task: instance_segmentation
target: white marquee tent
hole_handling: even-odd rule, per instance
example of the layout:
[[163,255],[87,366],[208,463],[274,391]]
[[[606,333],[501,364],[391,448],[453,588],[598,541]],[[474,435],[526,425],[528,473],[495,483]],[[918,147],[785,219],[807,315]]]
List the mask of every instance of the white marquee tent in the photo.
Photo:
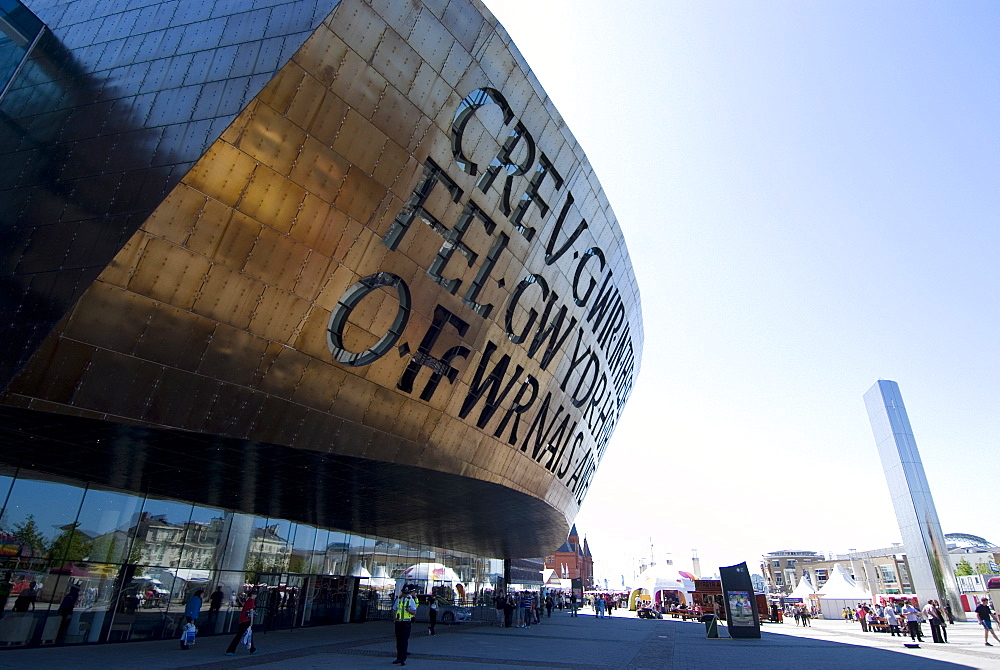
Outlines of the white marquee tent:
[[839,563],[834,566],[833,572],[829,579],[819,591],[821,597],[820,606],[823,619],[841,619],[844,607],[855,609],[859,602],[871,602],[871,595],[857,584],[846,572]]
[[803,574],[795,588],[786,598],[787,599],[800,600],[805,603],[810,603],[810,596],[816,593],[814,588],[806,576]]
[[[661,592],[671,592],[670,596],[674,597],[681,603],[691,605],[691,594],[695,589],[694,582],[688,578],[681,575],[670,565],[663,566],[651,566],[637,576],[634,588],[630,595],[630,608],[634,608],[635,598],[644,591],[653,601],[657,600],[656,593]],[[665,594],[661,593],[661,601]]]
[[439,563],[417,563],[404,570],[402,578],[397,580],[396,590],[397,594],[404,583],[420,583],[428,592],[433,586],[444,585],[449,586],[455,590],[459,598],[465,598],[465,588],[459,575],[451,568]]

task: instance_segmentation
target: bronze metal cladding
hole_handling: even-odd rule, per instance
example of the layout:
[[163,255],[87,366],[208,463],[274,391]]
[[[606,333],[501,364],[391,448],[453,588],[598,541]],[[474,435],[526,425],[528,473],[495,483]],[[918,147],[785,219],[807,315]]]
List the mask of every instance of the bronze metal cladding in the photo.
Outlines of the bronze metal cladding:
[[[431,539],[439,545],[499,556],[545,555],[567,532],[601,459],[637,373],[643,343],[639,296],[622,233],[589,162],[502,28],[479,2],[371,2],[344,0],[237,116],[118,252],[15,377],[4,394],[8,424],[17,406],[62,417],[91,441],[129,439],[133,465],[167,461],[172,451],[196,462],[173,465],[177,479],[188,469],[212,470],[205,489],[224,488],[226,505],[403,539]],[[88,441],[88,459],[102,452]]]

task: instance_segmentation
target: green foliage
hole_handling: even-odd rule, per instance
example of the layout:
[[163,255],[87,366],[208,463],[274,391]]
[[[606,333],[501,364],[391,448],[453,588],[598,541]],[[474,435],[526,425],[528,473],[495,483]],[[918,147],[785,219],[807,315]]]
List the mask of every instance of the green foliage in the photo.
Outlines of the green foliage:
[[967,576],[971,575],[976,574],[971,565],[967,560],[963,558],[956,566],[955,571],[955,576]]
[[25,545],[28,545],[36,556],[44,554],[47,548],[47,543],[37,526],[32,514],[28,514],[23,523],[14,525],[12,535]]
[[144,555],[146,551],[147,540],[142,537],[134,537],[131,548],[129,553],[128,562],[136,565],[135,574],[143,574],[147,567],[143,560]]
[[294,555],[290,557],[288,571],[290,573],[304,573],[307,567],[305,557]]
[[62,562],[72,562],[84,560],[89,557],[93,542],[77,530],[79,523],[73,523],[64,530],[53,542],[49,552],[50,559]]
[[975,569],[978,574],[984,575],[988,575],[997,574],[992,571],[987,563],[976,563]]
[[244,570],[245,574],[245,578],[248,583],[256,583],[258,580],[259,573],[263,571],[263,563],[258,556],[252,556],[247,559]]

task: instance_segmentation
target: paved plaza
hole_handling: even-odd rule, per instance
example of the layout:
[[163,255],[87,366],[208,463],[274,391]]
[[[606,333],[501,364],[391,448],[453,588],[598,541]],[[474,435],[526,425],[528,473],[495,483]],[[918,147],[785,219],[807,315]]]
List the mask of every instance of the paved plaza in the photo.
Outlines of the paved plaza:
[[[924,644],[918,649],[904,649],[902,639],[863,631],[853,622],[816,620],[811,628],[796,627],[794,623],[766,624],[761,640],[732,640],[720,626],[720,639],[706,639],[704,625],[693,621],[636,619],[630,612],[602,620],[588,613],[575,618],[557,611],[537,627],[505,629],[483,624],[438,625],[438,635],[428,636],[423,625],[415,624],[407,667],[445,669],[474,668],[480,670],[495,668],[623,669],[790,668],[816,670],[850,668],[941,670],[952,668],[1000,668],[1000,647],[985,647],[981,628],[974,623],[961,623],[948,627],[950,644]],[[203,637],[188,651],[181,651],[175,640],[71,647],[0,651],[0,668],[45,668],[99,670],[222,669],[252,667],[265,670],[327,668],[394,668],[394,642],[390,622],[372,622],[257,634],[256,642],[261,651],[250,657],[242,647],[235,658],[223,655],[229,637]]]

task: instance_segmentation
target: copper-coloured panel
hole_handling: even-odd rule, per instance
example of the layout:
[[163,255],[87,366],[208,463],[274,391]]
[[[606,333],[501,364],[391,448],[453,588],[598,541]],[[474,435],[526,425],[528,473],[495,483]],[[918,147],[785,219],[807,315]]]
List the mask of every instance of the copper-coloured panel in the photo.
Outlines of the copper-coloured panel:
[[241,386],[249,386],[252,382],[267,345],[267,340],[241,329],[218,323],[212,335],[208,347],[197,370],[198,374],[215,378]]
[[151,238],[145,245],[143,254],[129,283],[129,290],[186,309],[191,308],[208,274],[211,264],[207,258],[187,251],[161,239]]
[[[593,171],[546,95],[480,4],[458,0],[442,5],[343,0],[296,54],[239,113],[137,231],[18,378],[18,389],[44,403],[63,402],[67,415],[102,411],[152,430],[164,425],[235,442],[250,453],[258,443],[283,454],[352,459],[350,477],[365,491],[416,476],[453,485],[470,512],[451,516],[432,495],[408,512],[389,491],[372,494],[369,516],[345,518],[335,503],[292,503],[281,493],[238,504],[251,508],[271,504],[284,513],[329,520],[363,532],[426,533],[458,546],[538,552],[546,549],[540,536],[501,540],[525,524],[557,536],[579,507],[613,426],[588,422],[591,402],[616,411],[628,397],[641,353],[642,336],[638,294],[619,230]],[[217,88],[226,100],[195,102],[199,114],[228,105],[247,88],[233,78]],[[491,540],[476,520],[494,506],[489,497],[504,499],[510,514],[494,520]],[[334,477],[332,461],[314,467],[317,476]],[[156,96],[152,119],[172,113]],[[596,286],[579,305],[573,301],[578,287]]]
[[316,139],[311,137],[306,139],[302,146],[295,166],[291,171],[290,178],[304,187],[311,195],[315,195],[327,202],[332,202],[338,195],[351,164],[348,160],[337,154]]

